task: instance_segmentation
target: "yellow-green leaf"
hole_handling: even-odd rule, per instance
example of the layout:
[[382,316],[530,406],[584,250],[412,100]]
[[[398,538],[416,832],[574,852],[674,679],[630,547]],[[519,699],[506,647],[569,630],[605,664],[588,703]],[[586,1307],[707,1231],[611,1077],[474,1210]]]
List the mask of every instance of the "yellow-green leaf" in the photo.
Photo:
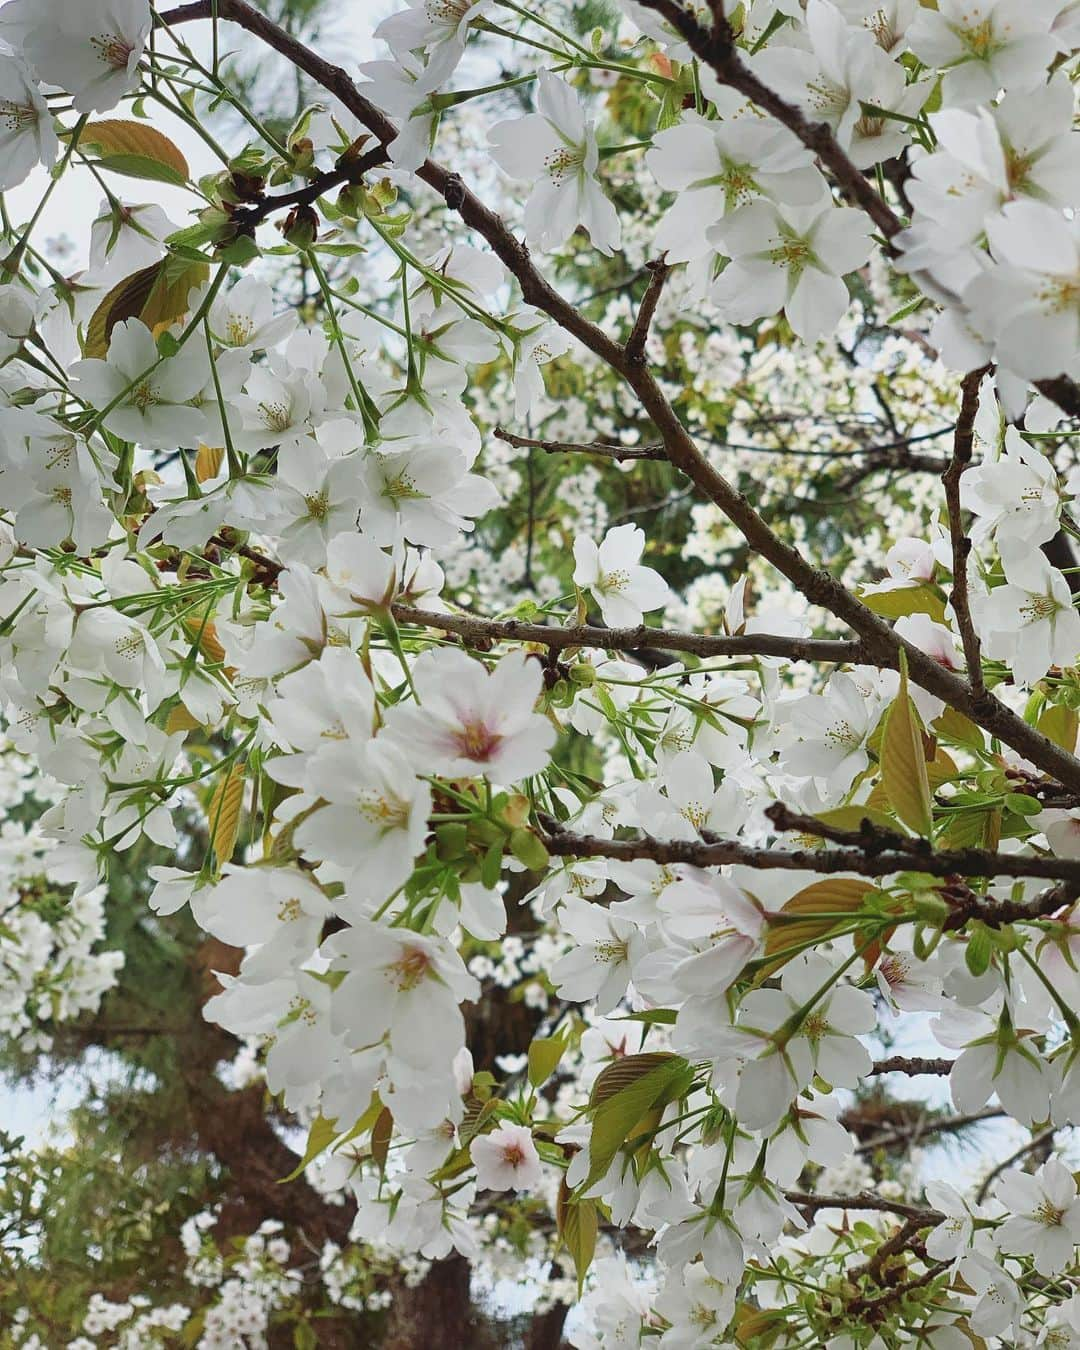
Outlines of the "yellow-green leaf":
[[1078,730],[1078,716],[1077,712],[1062,705],[1055,704],[1047,707],[1038,718],[1037,730],[1056,744],[1070,753],[1075,753]]
[[945,782],[955,779],[958,775],[959,771],[955,762],[943,748],[936,747],[934,758],[927,763],[927,775],[930,788],[935,791]]
[[301,1162],[285,1177],[280,1179],[279,1184],[291,1181],[297,1178],[313,1160],[328,1148],[338,1134],[335,1121],[326,1119],[320,1114],[315,1119],[310,1127],[307,1144]]
[[931,798],[921,729],[916,711],[909,695],[906,656],[901,651],[899,688],[896,698],[887,711],[881,751],[882,778],[891,807],[901,821],[921,836],[928,836],[932,826]]
[[157,279],[160,264],[156,263],[127,277],[109,291],[93,313],[87,328],[84,341],[84,353],[86,357],[102,359],[106,357],[113,328],[119,323],[131,318],[138,317]]
[[988,847],[988,838],[993,832],[992,818],[995,810],[989,805],[953,811],[948,818],[948,822],[942,831],[938,842],[942,848],[953,850]]
[[166,735],[171,735],[179,731],[187,732],[196,729],[201,725],[197,720],[182,703],[178,703],[169,710],[165,726]]
[[564,1179],[560,1186],[556,1206],[556,1221],[558,1233],[573,1261],[577,1278],[579,1298],[581,1293],[585,1276],[591,1264],[595,1251],[598,1228],[597,1205],[595,1199],[574,1199]]
[[528,1080],[533,1087],[540,1087],[554,1072],[566,1048],[566,1041],[561,1036],[535,1039],[528,1048]]
[[95,151],[103,168],[128,176],[182,186],[189,180],[190,170],[184,155],[167,136],[146,123],[119,119],[106,119],[84,126],[79,139],[80,148]]
[[683,1097],[692,1089],[694,1079],[693,1070],[684,1058],[671,1054],[653,1053],[625,1057],[608,1066],[596,1080],[590,1098],[590,1111],[593,1117],[590,1138],[590,1172],[583,1185],[588,1187],[605,1174],[624,1143],[638,1136],[641,1121],[650,1111]]
[[861,595],[862,602],[876,614],[889,618],[898,618],[918,613],[925,613],[937,622],[943,622],[945,611],[944,601],[936,588],[926,583],[879,592],[869,592]]
[[237,763],[224,775],[220,777],[213,791],[207,811],[211,843],[219,866],[229,861],[234,851],[238,835],[245,777],[245,765]]
[[188,314],[191,291],[205,284],[210,274],[209,265],[168,254],[158,266],[158,276],[138,317],[157,334]]
[[932,725],[937,735],[948,741],[971,749],[982,750],[985,744],[985,736],[979,727],[963,714],[952,708],[946,708]]
[[[866,804],[861,805],[851,804],[815,813],[815,819],[839,829],[858,831],[865,819],[879,828],[895,831],[895,822],[883,811]],[[818,836],[797,834],[800,845],[823,846],[828,842]]]

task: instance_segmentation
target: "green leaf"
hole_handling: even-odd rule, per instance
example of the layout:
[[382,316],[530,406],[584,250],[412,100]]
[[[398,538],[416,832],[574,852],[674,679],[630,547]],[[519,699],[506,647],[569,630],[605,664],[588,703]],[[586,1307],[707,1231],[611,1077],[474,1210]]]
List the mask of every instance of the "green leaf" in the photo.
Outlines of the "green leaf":
[[486,1100],[474,1095],[467,1099],[465,1113],[459,1129],[459,1138],[462,1145],[466,1147],[476,1135],[482,1132],[484,1127],[491,1118],[499,1112],[501,1104],[498,1098],[491,1097]]
[[166,237],[164,241],[169,250],[191,249],[197,251],[201,245],[212,242],[222,229],[228,226],[229,221],[224,212],[217,212],[218,219],[203,220],[174,232]]
[[676,1025],[678,1013],[675,1009],[656,1008],[609,1017],[609,1020],[618,1021],[624,1020],[641,1022],[650,1025]]
[[1022,816],[1030,816],[1039,814],[1042,809],[1042,805],[1035,797],[1022,793],[1005,793],[1004,804],[1007,809]]
[[481,866],[480,880],[486,889],[493,890],[497,886],[501,870],[502,856],[502,838],[496,842],[491,844],[484,856]]
[[517,828],[512,831],[509,841],[511,852],[517,861],[530,870],[538,872],[547,869],[550,860],[548,853],[540,838],[530,830],[525,828]]
[[886,320],[886,325],[890,326],[911,315],[921,308],[926,302],[926,296],[919,295],[890,314]]
[[925,613],[938,623],[944,620],[945,604],[937,589],[927,584],[919,584],[880,592],[863,593],[860,597],[865,605],[875,613],[888,618],[898,618],[918,613]]
[[566,1049],[566,1040],[561,1036],[533,1040],[528,1049],[528,1080],[533,1087],[539,1087],[554,1073]]
[[[217,254],[218,259],[236,266],[243,266],[262,255],[263,250],[258,245],[255,239],[248,235],[240,234],[233,239],[219,248]],[[282,250],[266,250],[271,252]]]
[[147,124],[119,119],[107,119],[86,125],[79,138],[80,148],[95,150],[102,168],[128,176],[180,186],[188,182],[191,173],[184,155],[167,136]]
[[595,1251],[598,1228],[597,1203],[595,1199],[574,1199],[564,1179],[560,1186],[556,1207],[556,1222],[559,1235],[573,1261],[577,1278],[579,1298],[582,1291],[585,1276],[591,1264]]
[[643,1119],[649,1113],[687,1094],[693,1085],[693,1071],[687,1061],[680,1056],[664,1053],[647,1053],[621,1058],[603,1070],[593,1087],[589,1109],[594,1114],[589,1143],[591,1167],[582,1189],[587,1188],[606,1173],[620,1148],[638,1133]]
[[279,1185],[297,1179],[314,1159],[327,1149],[337,1136],[336,1122],[318,1115],[310,1127],[307,1144],[301,1161],[291,1173],[280,1179]]
[[1070,753],[1074,753],[1076,748],[1078,727],[1078,715],[1076,711],[1060,704],[1047,706],[1038,719],[1037,730],[1056,744]]
[[315,1331],[308,1321],[295,1323],[293,1335],[294,1350],[318,1350],[318,1338]]
[[965,951],[965,959],[968,970],[975,977],[983,975],[989,967],[993,951],[993,943],[990,931],[982,922],[975,922],[970,925]]
[[938,840],[939,846],[952,850],[960,850],[968,848],[981,848],[986,846],[988,832],[991,828],[992,806],[987,804],[979,807],[955,811],[950,814]]
[[906,655],[901,650],[900,665],[900,684],[897,696],[887,712],[882,739],[881,756],[882,780],[890,805],[900,820],[921,836],[928,837],[932,827],[931,796],[920,724],[909,694]]

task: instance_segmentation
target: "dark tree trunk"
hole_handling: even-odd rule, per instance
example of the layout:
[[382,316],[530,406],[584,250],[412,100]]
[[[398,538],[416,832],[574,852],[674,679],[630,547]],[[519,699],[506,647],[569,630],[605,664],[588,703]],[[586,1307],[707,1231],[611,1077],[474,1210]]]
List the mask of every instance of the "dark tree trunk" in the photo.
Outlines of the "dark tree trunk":
[[426,1278],[414,1290],[399,1286],[395,1290],[386,1330],[379,1350],[501,1350],[498,1340],[472,1303],[470,1288],[470,1266],[463,1257],[456,1253],[433,1264]]

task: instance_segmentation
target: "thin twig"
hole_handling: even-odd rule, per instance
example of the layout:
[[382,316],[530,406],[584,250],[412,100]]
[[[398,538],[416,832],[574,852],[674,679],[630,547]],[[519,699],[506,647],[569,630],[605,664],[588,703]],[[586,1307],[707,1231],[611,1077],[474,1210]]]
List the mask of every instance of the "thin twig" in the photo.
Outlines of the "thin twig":
[[[921,1114],[919,1119],[912,1127],[896,1129],[860,1143],[855,1148],[855,1154],[873,1153],[879,1149],[889,1149],[899,1145],[909,1146],[916,1140],[920,1141],[928,1136],[955,1133],[969,1126],[1004,1116],[1005,1112],[1001,1108],[987,1107],[981,1110],[928,1120]],[[841,1120],[850,1130],[851,1124],[841,1115]]]
[[951,542],[953,579],[951,601],[962,643],[969,682],[974,696],[981,697],[985,690],[981,658],[981,644],[971,615],[968,579],[968,561],[972,546],[970,538],[963,528],[960,496],[961,478],[973,459],[974,424],[978,409],[980,386],[987,367],[966,374],[961,385],[961,408],[954,435],[952,459],[942,477],[945,493]]
[[860,1319],[869,1325],[873,1326],[883,1319],[886,1306],[898,1301],[914,1290],[924,1287],[949,1269],[950,1262],[930,1262],[928,1269],[914,1279],[907,1281],[902,1281],[875,1298],[861,1298],[855,1300],[845,1306],[845,1315],[850,1318]]
[[1050,1126],[1026,1142],[1007,1157],[994,1166],[983,1180],[976,1195],[976,1204],[982,1204],[995,1180],[1010,1167],[1026,1155],[1052,1139],[1056,1132],[1057,1126]]
[[637,447],[625,447],[609,445],[599,442],[563,442],[518,436],[497,425],[493,432],[495,437],[516,448],[527,448],[538,449],[548,454],[582,453],[594,455],[619,462],[640,460],[667,461],[668,457],[662,443]]
[[364,174],[387,161],[386,148],[380,145],[356,159],[341,163],[332,170],[319,174],[306,187],[263,197],[255,202],[234,207],[230,218],[242,233],[252,233],[258,224],[277,211],[315,205],[318,200],[336,187],[361,182]]
[[684,652],[701,657],[726,656],[782,656],[788,659],[837,663],[858,661],[860,644],[844,640],[790,638],[758,633],[734,637],[718,637],[639,625],[632,628],[609,628],[592,625],[555,626],[420,610],[397,603],[392,607],[397,622],[442,630],[471,640],[533,642],[556,652],[579,647],[628,652],[651,649]]
[[854,1282],[864,1277],[870,1277],[880,1284],[882,1269],[886,1261],[904,1251],[910,1243],[923,1228],[935,1226],[944,1220],[943,1214],[929,1220],[925,1215],[913,1215],[907,1219],[892,1235],[878,1246],[867,1262],[848,1271],[846,1276]]
[[658,305],[665,284],[671,269],[661,257],[646,264],[651,275],[632,330],[624,349],[626,361],[639,366],[645,362],[645,349],[650,327]]
[[796,1191],[785,1191],[785,1197],[789,1202],[809,1211],[831,1208],[871,1210],[898,1214],[909,1220],[917,1221],[923,1226],[935,1225],[943,1221],[945,1216],[937,1210],[920,1207],[893,1200],[876,1193],[863,1192],[853,1195],[814,1194]]

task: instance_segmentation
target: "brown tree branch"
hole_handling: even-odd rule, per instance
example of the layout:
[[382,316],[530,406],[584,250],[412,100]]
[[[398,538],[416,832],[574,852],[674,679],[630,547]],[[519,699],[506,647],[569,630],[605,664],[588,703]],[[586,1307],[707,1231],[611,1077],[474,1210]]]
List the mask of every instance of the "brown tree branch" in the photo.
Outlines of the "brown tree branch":
[[974,696],[979,697],[985,692],[981,656],[981,644],[971,616],[968,580],[968,561],[972,545],[962,523],[960,495],[961,478],[973,459],[974,423],[978,409],[979,391],[986,367],[966,374],[961,386],[961,408],[954,436],[952,459],[942,478],[944,487],[951,542],[953,579],[951,601],[962,643],[969,682]]
[[941,1223],[946,1216],[939,1211],[911,1205],[889,1199],[873,1192],[862,1192],[852,1195],[817,1194],[786,1190],[785,1197],[789,1202],[809,1211],[831,1208],[869,1210],[899,1214],[909,1220],[917,1221],[920,1226],[931,1226]]
[[[842,195],[866,213],[885,239],[888,252],[895,254],[891,241],[903,227],[903,222],[840,147],[827,123],[811,123],[801,110],[769,89],[744,63],[735,44],[735,37],[718,4],[712,6],[715,23],[707,29],[676,0],[639,0],[642,5],[666,19],[685,40],[697,57],[707,63],[721,82],[744,95],[791,130],[831,174]],[[1080,419],[1080,386],[1065,374],[1035,382],[1040,392],[1069,416]]]
[[[470,191],[459,175],[428,159],[417,171],[417,177],[436,190],[469,228],[481,235],[518,281],[524,301],[543,311],[627,382],[658,430],[671,460],[742,532],[750,548],[779,570],[812,605],[820,605],[847,624],[863,639],[867,661],[895,669],[901,649],[906,652],[910,677],[1068,787],[1080,790],[1080,761],[1025,722],[990,693],[976,697],[967,682],[900,637],[833,576],[809,562],[799,550],[778,537],[743,494],[739,492],[706,460],[647,367],[626,360],[625,350],[551,286],[532,263],[527,247],[516,239],[503,220]],[[171,25],[216,14],[240,24],[337,97],[385,145],[397,137],[397,126],[361,93],[344,69],[329,63],[243,0],[194,0],[162,15],[161,22]],[[838,178],[877,221],[887,238],[899,228],[899,221],[842,152],[827,126],[807,123],[800,112],[770,92],[742,66],[728,37],[720,44],[722,73],[734,72],[747,96],[763,98],[761,106],[795,129],[801,127],[804,139],[842,177]],[[712,50],[712,38],[671,0],[649,0],[650,7],[691,30],[684,34]]]
[[538,813],[549,854],[568,857],[601,857],[625,861],[644,859],[663,864],[684,864],[705,867],[736,863],[753,868],[818,872],[824,874],[851,872],[863,877],[883,877],[904,871],[915,871],[938,877],[1032,877],[1071,883],[1069,889],[1055,888],[1029,902],[983,902],[976,897],[963,903],[963,922],[977,918],[992,925],[1044,917],[1071,901],[1073,888],[1080,886],[1080,858],[1036,856],[997,853],[975,848],[952,851],[934,851],[922,840],[911,840],[905,849],[867,849],[859,847],[788,850],[752,845],[707,834],[699,840],[659,839],[647,834],[631,840],[576,834],[545,813]]
[[796,105],[789,103],[767,87],[740,58],[729,23],[719,10],[714,11],[715,21],[711,32],[675,0],[641,0],[642,5],[665,18],[687,43],[696,56],[707,64],[722,83],[741,93],[792,131],[803,144],[813,152],[830,173],[843,195],[868,215],[886,240],[890,241],[903,227],[903,223],[852,162],[836,140],[828,124],[810,122]]
[[650,328],[665,284],[671,270],[661,257],[646,264],[651,275],[647,289],[641,303],[633,328],[624,348],[625,360],[634,365],[645,364],[645,348]]
[[667,462],[668,456],[662,444],[637,447],[625,447],[609,445],[598,442],[562,442],[518,436],[497,425],[492,433],[496,438],[516,448],[538,449],[548,454],[579,453],[595,455],[618,462],[644,460]]
[[650,650],[685,652],[704,658],[716,656],[776,656],[788,659],[836,663],[858,662],[862,651],[860,643],[843,640],[790,638],[766,634],[720,637],[642,626],[622,629],[585,625],[562,627],[511,620],[495,620],[460,614],[443,614],[396,603],[392,608],[397,622],[441,630],[474,641],[514,641],[540,644],[555,652],[578,647],[627,652]]
[[[858,830],[844,829],[823,822],[812,816],[791,811],[785,804],[777,802],[766,808],[765,814],[781,832],[791,832],[822,838],[838,844],[859,849],[871,857],[886,851],[911,855],[913,870],[930,870],[922,865],[929,847],[925,842],[879,826],[864,817]],[[987,901],[965,886],[951,887],[939,892],[953,910],[944,925],[946,931],[960,929],[971,919],[978,918],[995,928],[1005,923],[1044,917],[1076,900],[1077,879],[1065,877],[1063,883],[1027,901]]]
[[953,1061],[943,1058],[912,1057],[897,1055],[875,1061],[870,1072],[872,1076],[895,1072],[903,1073],[912,1076],[928,1075],[937,1076],[947,1076],[951,1073]]

